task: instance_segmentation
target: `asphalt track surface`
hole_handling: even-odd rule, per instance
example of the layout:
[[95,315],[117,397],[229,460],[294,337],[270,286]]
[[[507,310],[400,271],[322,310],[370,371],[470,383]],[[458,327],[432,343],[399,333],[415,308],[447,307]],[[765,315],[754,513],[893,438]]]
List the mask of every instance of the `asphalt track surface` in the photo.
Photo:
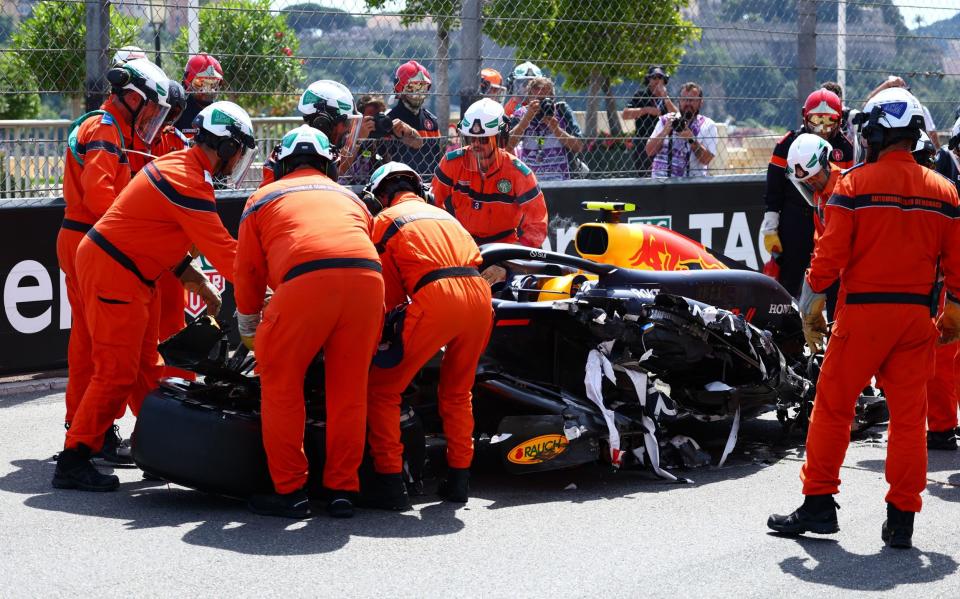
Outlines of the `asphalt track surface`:
[[[41,392],[0,398],[0,597],[104,596],[535,597],[769,597],[880,596],[927,597],[956,596],[960,587],[960,453],[931,452],[929,482],[914,538],[915,550],[885,550],[878,535],[884,517],[883,438],[879,433],[851,445],[842,475],[840,533],[831,537],[783,538],[766,532],[765,519],[771,511],[789,511],[798,505],[801,450],[798,441],[770,448],[779,433],[775,421],[744,423],[738,448],[726,467],[687,471],[694,485],[667,484],[641,472],[612,473],[599,466],[526,477],[513,477],[493,470],[475,475],[474,496],[465,507],[438,502],[432,495],[417,498],[414,510],[401,514],[361,510],[353,520],[334,520],[324,516],[301,522],[252,515],[238,502],[161,483],[143,481],[138,469],[116,470],[123,485],[118,493],[95,494],[51,489],[52,455],[62,445],[62,393]],[[722,449],[726,428],[702,431],[700,439],[715,456]],[[133,428],[129,418],[121,424],[125,434]]]

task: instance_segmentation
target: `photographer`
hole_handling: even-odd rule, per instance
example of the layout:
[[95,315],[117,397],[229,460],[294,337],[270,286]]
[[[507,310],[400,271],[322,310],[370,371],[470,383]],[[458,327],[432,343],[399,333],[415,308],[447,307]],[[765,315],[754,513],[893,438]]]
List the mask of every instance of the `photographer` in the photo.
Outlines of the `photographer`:
[[652,136],[646,144],[646,154],[654,159],[652,177],[659,178],[699,176],[709,176],[707,168],[717,153],[717,130],[715,122],[699,113],[702,103],[702,88],[694,82],[689,82],[682,85],[679,103],[679,113],[669,113],[659,118]]
[[366,94],[358,98],[357,109],[362,117],[353,161],[342,176],[341,181],[348,184],[362,184],[368,181],[373,171],[382,164],[389,161],[386,150],[378,140],[388,138],[401,140],[412,148],[418,143],[422,145],[423,141],[414,129],[398,119],[391,119],[386,113],[386,103],[378,96]]
[[644,87],[638,90],[627,106],[623,111],[622,116],[625,121],[633,118],[635,125],[635,133],[634,146],[636,168],[640,177],[650,177],[651,173],[652,161],[651,157],[647,155],[645,147],[657,124],[660,116],[669,112],[677,112],[677,108],[667,95],[667,85],[669,81],[669,77],[661,66],[651,66],[644,78]]
[[548,77],[537,77],[528,82],[528,101],[516,109],[511,120],[509,148],[516,148],[516,154],[537,176],[539,180],[565,180],[571,178],[570,162],[582,163],[574,156],[583,150],[584,146],[579,127],[572,112],[566,103],[556,101],[554,84]]

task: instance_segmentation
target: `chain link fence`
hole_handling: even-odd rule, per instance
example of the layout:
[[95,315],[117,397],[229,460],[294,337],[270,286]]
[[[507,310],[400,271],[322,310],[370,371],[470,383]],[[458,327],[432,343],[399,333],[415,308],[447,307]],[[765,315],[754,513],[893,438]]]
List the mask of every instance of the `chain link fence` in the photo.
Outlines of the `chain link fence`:
[[[699,112],[717,125],[690,125],[712,157],[702,155],[706,168],[669,171],[679,176],[763,173],[776,139],[799,123],[801,98],[827,80],[841,82],[847,106],[858,107],[889,75],[901,76],[931,112],[937,130],[950,130],[960,95],[960,0],[715,0],[540,0],[524,3],[507,0],[355,0],[294,3],[288,0],[0,0],[0,197],[59,195],[68,123],[104,91],[103,72],[119,46],[137,44],[174,79],[181,79],[188,54],[200,50],[219,58],[226,78],[221,97],[237,101],[253,115],[263,156],[287,128],[297,125],[296,102],[305,84],[318,79],[341,80],[358,98],[380,100],[388,110],[396,104],[394,75],[398,66],[413,59],[428,68],[432,82],[424,107],[438,118],[440,137],[427,140],[434,157],[458,144],[454,129],[464,105],[480,96],[480,69],[495,69],[503,80],[485,91],[506,103],[514,115],[516,151],[528,162],[544,169],[542,177],[621,178],[650,175],[649,137],[657,125],[656,110],[686,109],[696,102],[681,102],[682,84],[695,81],[703,92]],[[553,99],[555,122],[526,105],[529,81],[511,77],[516,65],[530,61],[548,81],[533,90]],[[688,145],[668,141],[670,156],[689,161]],[[649,69],[658,64],[669,78],[662,92]]]

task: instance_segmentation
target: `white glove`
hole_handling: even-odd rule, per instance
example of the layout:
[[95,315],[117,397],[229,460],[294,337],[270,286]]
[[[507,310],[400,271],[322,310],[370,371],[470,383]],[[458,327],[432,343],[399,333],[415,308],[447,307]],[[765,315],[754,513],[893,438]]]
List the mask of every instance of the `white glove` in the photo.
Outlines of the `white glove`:
[[764,218],[761,225],[760,232],[765,235],[772,233],[776,233],[778,231],[780,215],[778,212],[772,211],[764,212]]
[[238,325],[238,332],[244,345],[250,350],[254,350],[254,340],[257,328],[261,321],[261,311],[254,314],[244,314],[237,312],[236,314]]

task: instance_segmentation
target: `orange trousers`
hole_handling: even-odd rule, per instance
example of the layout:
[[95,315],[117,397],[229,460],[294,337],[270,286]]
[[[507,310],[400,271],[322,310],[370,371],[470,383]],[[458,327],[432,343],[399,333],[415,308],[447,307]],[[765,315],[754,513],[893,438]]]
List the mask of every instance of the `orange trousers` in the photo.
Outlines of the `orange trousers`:
[[375,470],[383,474],[401,473],[403,446],[401,442],[400,421],[401,395],[419,370],[444,346],[438,390],[438,407],[447,443],[447,463],[451,468],[469,468],[473,457],[473,443],[472,388],[479,359],[489,340],[493,316],[489,284],[479,277],[441,279],[429,284],[418,292],[407,309],[402,334],[404,348],[402,362],[393,368],[371,367],[368,395],[368,437]]
[[270,473],[276,492],[286,494],[301,488],[307,483],[308,462],[303,449],[305,423],[304,380],[307,368],[322,348],[324,353],[326,404],[326,454],[323,478],[324,487],[332,490],[355,491],[359,489],[358,469],[363,457],[366,420],[366,394],[369,365],[376,348],[382,325],[384,287],[381,275],[375,271],[358,269],[328,269],[308,273],[281,284],[266,309],[256,333],[256,353],[261,384],[262,435]]
[[960,343],[953,343],[944,345],[938,345],[936,351],[936,371],[934,376],[927,385],[928,412],[927,419],[928,430],[939,432],[950,431],[958,426],[958,409],[957,372],[960,367]]
[[84,239],[78,248],[76,262],[85,320],[90,335],[93,372],[67,433],[65,448],[75,448],[81,443],[98,452],[101,447],[104,434],[127,402],[136,415],[147,393],[155,387],[162,371],[162,361],[157,352],[159,308],[155,289],[147,286],[88,239]]
[[[156,281],[159,298],[160,308],[158,341],[163,341],[180,331],[186,326],[185,313],[185,305],[186,299],[184,287],[178,278],[170,271],[165,271]],[[163,366],[162,377],[178,377],[190,380],[195,380],[196,375],[192,372],[168,366]]]
[[856,401],[861,391],[875,373],[882,380],[890,415],[885,473],[890,488],[885,499],[902,511],[919,512],[922,505],[920,494],[926,486],[927,453],[926,442],[927,383],[933,377],[936,331],[928,309],[922,306],[881,304],[863,305],[846,304],[840,311],[829,343],[818,383],[806,444],[807,457],[801,473],[804,495],[837,494],[841,480],[839,474],[849,442],[850,429],[855,413]]
[[[64,422],[69,425],[72,421],[84,392],[89,384],[93,373],[92,346],[91,338],[85,319],[76,266],[76,257],[77,249],[85,234],[74,230],[60,229],[57,241],[57,253],[60,269],[64,272],[67,295],[71,308],[72,323],[68,345],[68,378],[65,394],[66,412]],[[126,410],[126,403],[118,409],[115,420],[122,418]]]
[[72,321],[68,346],[68,379],[65,391],[66,414],[64,419],[67,424],[71,423],[84,392],[89,384],[93,369],[90,334],[86,324],[78,283],[76,265],[76,256],[77,248],[84,236],[82,232],[66,229],[60,229],[57,240],[57,253],[60,269],[64,272],[67,295],[71,307]]

